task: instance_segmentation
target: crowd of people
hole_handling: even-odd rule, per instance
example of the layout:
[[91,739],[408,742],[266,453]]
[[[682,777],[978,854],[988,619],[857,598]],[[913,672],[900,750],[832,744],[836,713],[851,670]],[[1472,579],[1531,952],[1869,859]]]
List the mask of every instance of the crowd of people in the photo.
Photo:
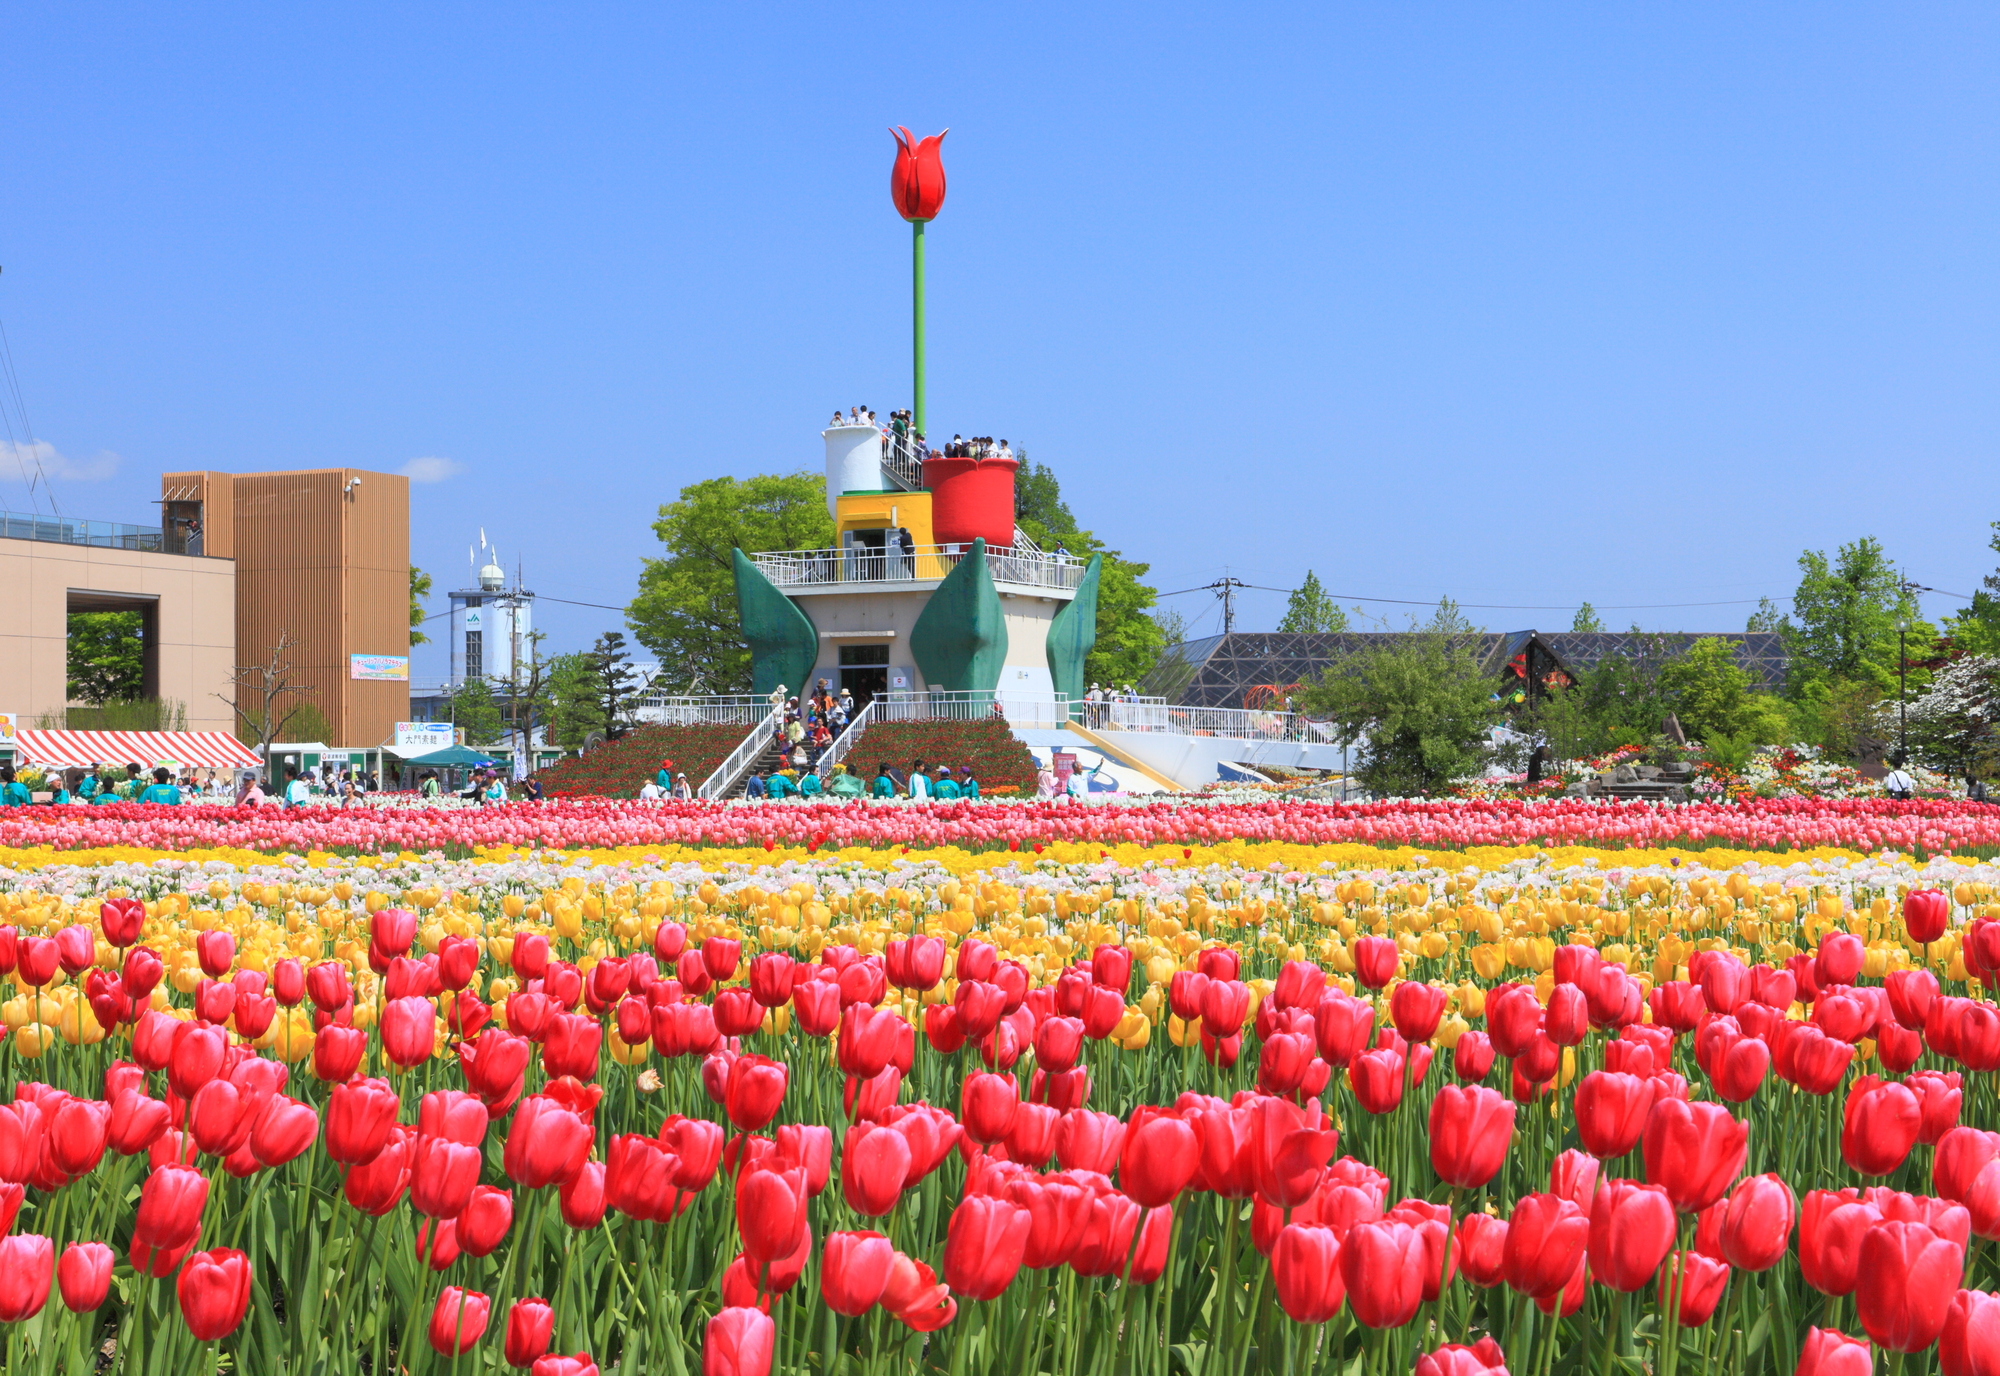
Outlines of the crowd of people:
[[886,761],[879,762],[872,778],[865,781],[843,762],[834,764],[824,780],[814,768],[757,769],[746,783],[745,798],[753,800],[779,801],[825,797],[838,800],[907,798],[920,801],[978,800],[981,796],[980,785],[969,764],[954,769],[945,763],[930,767],[920,758],[912,761],[908,771],[898,771]]
[[224,803],[241,800],[244,776],[254,776],[254,771],[194,768],[168,763],[147,770],[137,763],[114,765],[95,763],[90,766],[41,770],[0,764],[0,806],[71,805],[134,802],[175,806],[191,802]]
[[894,450],[918,462],[928,458],[1014,459],[1015,455],[1006,438],[974,437],[968,439],[957,433],[941,450],[928,445],[926,436],[915,428],[913,414],[908,410],[893,411],[886,426],[879,425],[875,413],[865,405],[855,405],[845,413],[835,408],[830,427],[873,426],[883,430]]
[[942,452],[941,457],[953,458],[992,459],[1013,459],[1014,454],[1005,438],[996,441],[991,437],[975,437],[969,440],[955,434]]

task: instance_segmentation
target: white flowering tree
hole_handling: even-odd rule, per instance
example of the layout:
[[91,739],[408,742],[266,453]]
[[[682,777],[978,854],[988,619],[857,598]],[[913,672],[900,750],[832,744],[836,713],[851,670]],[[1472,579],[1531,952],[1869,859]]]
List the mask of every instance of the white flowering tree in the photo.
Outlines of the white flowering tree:
[[[1907,704],[1909,748],[1917,762],[1955,775],[1984,774],[2000,763],[2000,657],[1981,655],[1957,659],[1937,670],[1927,690]],[[1896,704],[1891,700],[1878,708],[1878,728],[1886,738],[1894,740],[1897,726]]]

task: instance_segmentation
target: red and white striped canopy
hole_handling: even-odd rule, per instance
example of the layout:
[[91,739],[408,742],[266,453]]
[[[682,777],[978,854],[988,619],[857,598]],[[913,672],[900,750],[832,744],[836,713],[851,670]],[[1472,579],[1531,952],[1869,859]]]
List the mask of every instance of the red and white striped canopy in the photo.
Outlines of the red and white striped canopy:
[[256,768],[263,763],[255,752],[224,731],[178,731],[158,732],[20,729],[17,750],[24,762],[57,767],[120,766],[137,763],[147,770],[167,762],[183,766],[206,768]]

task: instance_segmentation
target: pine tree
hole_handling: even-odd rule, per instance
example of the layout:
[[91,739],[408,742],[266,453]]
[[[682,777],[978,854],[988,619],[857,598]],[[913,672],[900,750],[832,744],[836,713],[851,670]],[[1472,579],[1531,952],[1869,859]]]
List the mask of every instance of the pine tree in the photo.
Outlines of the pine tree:
[[1278,627],[1279,632],[1313,634],[1345,631],[1348,624],[1346,613],[1327,594],[1313,572],[1308,570],[1303,583],[1291,593],[1285,613]]

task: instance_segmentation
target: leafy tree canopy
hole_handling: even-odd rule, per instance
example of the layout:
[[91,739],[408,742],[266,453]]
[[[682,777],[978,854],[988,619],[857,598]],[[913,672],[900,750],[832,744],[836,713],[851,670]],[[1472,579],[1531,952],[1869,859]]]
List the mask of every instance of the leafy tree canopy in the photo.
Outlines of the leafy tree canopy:
[[[1945,629],[1953,640],[1953,648],[1960,653],[1978,656],[2000,656],[2000,570],[1985,576],[1981,587],[1974,593],[1971,606],[1945,622]],[[1992,523],[1993,534],[1988,547],[2000,554],[2000,520]]]
[[1822,551],[1804,550],[1798,562],[1802,577],[1793,597],[1792,614],[1778,620],[1777,629],[1784,635],[1791,662],[1787,690],[1794,699],[1808,700],[1825,695],[1834,684],[1861,684],[1885,694],[1897,685],[1899,619],[1909,622],[1908,644],[1912,659],[1926,658],[1937,632],[1920,618],[1916,602],[1904,589],[1904,578],[1875,538],[1867,537],[1839,547],[1831,560]]
[[486,681],[482,678],[473,678],[466,681],[450,700],[453,724],[464,731],[466,744],[475,748],[497,742],[503,733],[502,714]]
[[1096,644],[1086,660],[1085,677],[1088,682],[1122,686],[1136,683],[1156,662],[1168,639],[1161,626],[1148,612],[1157,602],[1157,590],[1141,581],[1150,570],[1149,564],[1128,560],[1089,531],[1078,527],[1068,505],[1063,501],[1057,476],[1045,465],[1024,466],[1017,476],[1017,524],[1046,551],[1060,547],[1083,559],[1100,552],[1104,558],[1099,588]]
[[423,599],[430,594],[433,584],[433,577],[413,564],[409,571],[409,605],[410,643],[416,645],[430,642],[430,637],[422,631],[422,627],[426,619]]
[[1607,629],[1592,604],[1586,600],[1574,614],[1571,631],[1578,633],[1602,633]]
[[1356,774],[1363,786],[1378,796],[1419,796],[1440,793],[1453,783],[1479,773],[1490,757],[1491,728],[1501,720],[1492,680],[1479,667],[1471,627],[1448,599],[1425,626],[1342,660],[1300,694],[1299,703],[1308,714],[1333,721],[1342,743],[1362,743]]
[[1348,629],[1347,613],[1328,596],[1313,571],[1309,569],[1302,584],[1290,594],[1285,612],[1278,626],[1280,632],[1310,634],[1339,632]]
[[100,707],[111,701],[128,701],[140,698],[143,692],[143,613],[134,611],[68,613],[67,694],[70,700]]
[[834,543],[834,525],[827,511],[824,476],[804,471],[789,474],[715,478],[683,488],[675,502],[661,507],[653,528],[664,549],[662,557],[645,559],[637,595],[627,610],[627,623],[638,642],[658,658],[664,684],[677,691],[709,693],[746,692],[751,684],[751,655],[744,641],[734,583],[732,548],[746,553],[828,547]]

